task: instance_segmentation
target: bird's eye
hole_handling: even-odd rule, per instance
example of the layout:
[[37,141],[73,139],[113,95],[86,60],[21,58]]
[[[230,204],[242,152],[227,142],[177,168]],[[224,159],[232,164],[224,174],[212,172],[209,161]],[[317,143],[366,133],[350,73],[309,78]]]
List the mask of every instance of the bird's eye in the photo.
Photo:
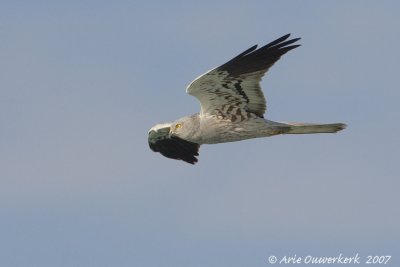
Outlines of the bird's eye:
[[182,124],[179,124],[179,123],[175,125],[175,129],[177,129],[182,128]]

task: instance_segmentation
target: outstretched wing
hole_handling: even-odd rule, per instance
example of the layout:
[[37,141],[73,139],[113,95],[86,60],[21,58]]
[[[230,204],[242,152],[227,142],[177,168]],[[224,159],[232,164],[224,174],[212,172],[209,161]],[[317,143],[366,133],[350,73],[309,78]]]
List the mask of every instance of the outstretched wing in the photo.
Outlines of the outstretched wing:
[[240,115],[243,120],[243,118],[252,114],[262,118],[266,110],[266,101],[260,86],[261,79],[271,66],[284,54],[301,45],[291,45],[301,38],[287,40],[291,34],[288,34],[258,49],[256,45],[245,51],[221,66],[211,70],[194,80],[187,88],[187,93],[194,96],[200,101],[201,107],[201,114],[208,114],[220,116],[235,121]]
[[170,128],[171,124],[162,124],[154,127],[149,131],[148,142],[151,149],[155,152],[160,152],[164,156],[173,159],[182,160],[191,164],[195,164],[198,160],[197,158],[200,145],[196,143],[190,142],[175,136],[170,136]]

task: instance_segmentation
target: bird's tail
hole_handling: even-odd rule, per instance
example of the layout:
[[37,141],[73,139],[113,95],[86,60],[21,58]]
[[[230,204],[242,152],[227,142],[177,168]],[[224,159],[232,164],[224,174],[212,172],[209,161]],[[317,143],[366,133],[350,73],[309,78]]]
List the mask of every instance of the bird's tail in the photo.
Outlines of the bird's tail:
[[347,125],[342,123],[324,124],[301,123],[286,123],[286,125],[290,127],[283,133],[286,134],[303,134],[324,133],[335,133],[344,129],[348,126]]

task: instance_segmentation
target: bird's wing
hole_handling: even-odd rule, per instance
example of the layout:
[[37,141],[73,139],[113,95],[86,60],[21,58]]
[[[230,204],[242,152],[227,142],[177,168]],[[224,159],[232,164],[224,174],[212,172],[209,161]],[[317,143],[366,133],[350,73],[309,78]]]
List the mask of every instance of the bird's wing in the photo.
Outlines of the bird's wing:
[[198,160],[197,158],[200,145],[196,143],[190,142],[175,136],[170,136],[170,123],[166,123],[154,127],[149,131],[148,142],[151,149],[155,152],[160,152],[164,156],[173,159],[182,160],[191,164],[195,164]]
[[266,101],[260,86],[261,79],[271,66],[284,54],[301,45],[291,45],[301,38],[287,40],[291,34],[288,34],[258,49],[256,45],[250,48],[224,64],[216,68],[211,70],[195,79],[187,88],[186,92],[191,95],[195,96],[200,102],[201,106],[201,114],[208,114],[231,118],[246,115],[242,112],[252,113],[261,118],[266,110]]

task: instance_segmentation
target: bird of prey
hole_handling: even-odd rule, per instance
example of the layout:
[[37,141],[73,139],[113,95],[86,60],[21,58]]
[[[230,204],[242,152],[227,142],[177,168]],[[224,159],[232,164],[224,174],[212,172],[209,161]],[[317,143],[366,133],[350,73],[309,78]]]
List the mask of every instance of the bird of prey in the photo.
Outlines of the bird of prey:
[[155,152],[159,152],[166,157],[184,161],[191,164],[196,164],[199,149],[201,144],[212,144],[238,141],[252,138],[265,137],[284,134],[334,133],[344,129],[346,125],[342,123],[323,124],[305,123],[288,123],[271,121],[264,118],[264,114],[266,110],[266,101],[260,86],[261,79],[271,66],[284,54],[300,45],[295,43],[301,38],[288,39],[291,34],[287,34],[258,49],[256,44],[224,64],[205,73],[197,78],[187,87],[186,92],[197,98],[201,106],[200,113],[181,118],[173,122],[158,124],[150,129],[148,135],[149,146]]

